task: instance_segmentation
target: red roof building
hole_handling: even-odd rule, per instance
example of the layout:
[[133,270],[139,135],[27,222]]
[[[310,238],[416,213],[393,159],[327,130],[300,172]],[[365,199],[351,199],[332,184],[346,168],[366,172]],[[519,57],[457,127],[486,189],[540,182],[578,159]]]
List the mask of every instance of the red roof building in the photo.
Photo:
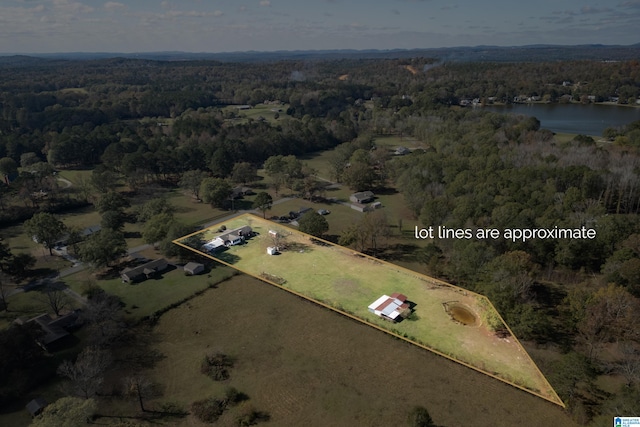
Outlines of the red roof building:
[[398,293],[394,293],[390,296],[384,295],[379,298],[370,305],[368,306],[368,310],[373,313],[382,318],[398,322],[399,318],[404,318],[408,313],[410,305],[406,302],[407,298],[405,295]]

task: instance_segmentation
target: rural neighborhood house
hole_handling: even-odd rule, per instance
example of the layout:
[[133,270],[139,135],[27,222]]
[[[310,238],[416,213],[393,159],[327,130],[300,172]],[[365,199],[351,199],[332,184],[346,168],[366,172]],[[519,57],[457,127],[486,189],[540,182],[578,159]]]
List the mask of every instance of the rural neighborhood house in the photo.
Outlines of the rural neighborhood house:
[[237,245],[243,243],[246,238],[252,236],[252,230],[250,226],[244,226],[239,228],[231,230],[228,230],[219,235],[205,244],[202,247],[205,252],[212,252],[222,248]]
[[126,283],[142,281],[152,277],[157,273],[164,271],[168,266],[168,262],[164,258],[160,258],[133,268],[125,268],[121,273],[122,281]]

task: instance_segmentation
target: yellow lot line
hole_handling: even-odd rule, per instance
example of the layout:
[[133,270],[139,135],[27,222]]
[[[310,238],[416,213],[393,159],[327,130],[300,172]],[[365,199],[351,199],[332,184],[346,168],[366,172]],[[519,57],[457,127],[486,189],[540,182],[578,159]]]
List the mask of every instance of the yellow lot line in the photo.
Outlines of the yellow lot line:
[[[399,269],[412,276],[439,285],[450,287],[454,289],[474,296],[484,301],[498,316],[500,320],[505,326],[511,336],[525,355],[543,381],[543,385],[550,391],[551,397],[542,394],[527,388],[459,359],[455,358],[433,348],[405,337],[395,332],[372,323],[360,317],[356,316],[294,290],[283,286],[272,281],[219,259],[209,254],[200,251],[184,244],[181,241],[195,235],[206,233],[217,227],[221,223],[216,223],[205,229],[197,231],[177,239],[173,243],[216,261],[257,279],[309,301],[395,337],[406,342],[419,347],[507,384],[565,408],[566,407],[551,385],[499,313],[487,297],[434,278],[377,258],[337,245],[333,243],[299,231],[288,229],[291,234],[296,234],[321,241],[333,247],[338,247],[344,250],[396,270],[400,273]],[[256,222],[263,224],[268,228],[278,226],[258,216],[248,213],[229,219],[236,222],[244,220],[249,223]]]

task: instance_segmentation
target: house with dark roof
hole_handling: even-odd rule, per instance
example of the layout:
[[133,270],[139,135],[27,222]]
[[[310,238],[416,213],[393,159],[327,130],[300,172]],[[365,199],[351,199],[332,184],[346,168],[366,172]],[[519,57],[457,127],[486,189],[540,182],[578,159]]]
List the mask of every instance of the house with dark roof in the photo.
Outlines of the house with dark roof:
[[375,196],[373,192],[369,191],[362,191],[364,192],[359,192],[355,193],[350,196],[350,200],[352,203],[359,204],[363,204],[371,202],[374,198]]
[[45,313],[30,319],[25,322],[22,320],[16,320],[16,323],[20,324],[27,323],[34,323],[39,326],[43,333],[41,337],[37,339],[38,344],[46,350],[50,350],[52,346],[59,343],[65,338],[71,335],[68,331],[76,326],[80,311],[79,310],[75,310],[65,315],[59,316],[54,319],[50,315]]
[[42,397],[38,397],[28,402],[25,407],[32,417],[35,417],[41,414],[44,409],[48,404]]
[[238,186],[232,189],[232,198],[237,199],[242,198],[242,197],[255,194],[255,193],[250,187],[242,186]]
[[169,264],[163,257],[146,263],[133,268],[126,268],[122,270],[120,275],[123,282],[127,283],[134,282],[140,282],[152,277],[168,268]]
[[386,320],[396,322],[406,317],[410,314],[410,305],[406,302],[407,298],[405,295],[398,293],[392,293],[390,296],[384,295],[379,298],[368,306],[368,311]]

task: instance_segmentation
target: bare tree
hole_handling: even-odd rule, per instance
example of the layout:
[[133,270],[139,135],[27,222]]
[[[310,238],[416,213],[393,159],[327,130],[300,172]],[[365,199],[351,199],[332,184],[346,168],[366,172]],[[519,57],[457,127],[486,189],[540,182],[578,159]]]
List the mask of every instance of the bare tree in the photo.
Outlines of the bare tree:
[[363,232],[368,236],[370,244],[370,248],[373,249],[374,254],[376,256],[379,245],[385,243],[390,234],[390,229],[387,217],[383,211],[376,211],[366,214],[362,222]]
[[627,386],[630,386],[637,382],[640,378],[640,352],[636,343],[630,342],[621,342],[619,347],[622,357],[617,364],[617,371],[625,378]]
[[589,359],[593,358],[601,345],[608,342],[636,341],[640,336],[640,329],[635,323],[636,314],[640,309],[640,301],[622,287],[611,284],[606,287],[598,289],[591,297],[585,306],[580,320],[577,325],[579,335],[589,347]]
[[0,279],[0,310],[4,310],[8,311],[8,304],[7,300],[8,294],[8,290],[7,286],[4,281]]
[[68,296],[64,291],[64,285],[60,284],[47,284],[42,290],[40,299],[54,312],[56,316],[59,316],[62,311],[70,306],[70,300]]
[[80,319],[89,326],[91,332],[91,338],[95,345],[103,345],[112,342],[115,337],[119,336],[125,327],[122,311],[122,303],[119,298],[108,294],[102,290],[94,293],[88,300],[87,304],[83,310]]
[[77,183],[76,188],[78,192],[84,201],[90,201],[92,195],[93,189],[90,179],[83,175],[80,175],[76,180]]
[[130,397],[136,398],[142,412],[148,412],[144,405],[144,400],[148,398],[156,396],[158,392],[156,385],[148,378],[142,375],[134,375],[124,378],[124,395]]
[[345,246],[352,246],[358,251],[363,252],[368,249],[372,249],[375,256],[380,244],[385,242],[390,235],[390,227],[386,216],[383,212],[377,211],[368,213],[358,222],[353,224],[344,232],[338,243]]
[[287,247],[287,237],[291,234],[281,229],[274,229],[269,232],[269,238],[271,242],[271,246],[275,247],[279,251],[284,251]]
[[111,363],[111,357],[108,351],[95,346],[91,346],[84,349],[79,355],[74,364],[69,360],[64,360],[57,370],[58,374],[69,379],[68,389],[74,394],[87,399],[96,395],[99,391],[104,379],[104,374]]

